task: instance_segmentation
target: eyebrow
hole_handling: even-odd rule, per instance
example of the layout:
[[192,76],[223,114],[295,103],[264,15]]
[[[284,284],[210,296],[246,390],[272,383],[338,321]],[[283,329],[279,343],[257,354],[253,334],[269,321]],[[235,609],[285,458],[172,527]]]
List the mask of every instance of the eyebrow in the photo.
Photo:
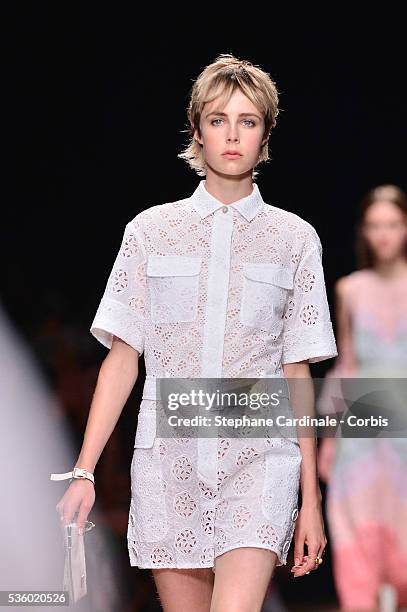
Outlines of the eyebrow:
[[[225,116],[226,118],[227,114],[223,112],[213,111],[212,111],[205,115],[206,118],[212,115]],[[255,113],[251,112],[247,112],[249,113],[240,113],[239,116],[252,116],[256,117],[261,120],[261,117]]]

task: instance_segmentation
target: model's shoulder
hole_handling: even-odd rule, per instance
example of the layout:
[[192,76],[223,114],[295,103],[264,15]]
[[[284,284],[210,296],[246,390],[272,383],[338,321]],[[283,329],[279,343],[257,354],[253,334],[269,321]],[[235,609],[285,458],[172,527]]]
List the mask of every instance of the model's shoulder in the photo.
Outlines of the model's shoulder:
[[153,222],[158,222],[163,219],[167,219],[173,215],[176,214],[187,205],[189,198],[183,198],[175,201],[160,203],[149,206],[141,211],[129,221],[130,224],[143,225]]
[[335,292],[341,297],[345,297],[349,295],[353,295],[355,292],[363,290],[371,281],[371,271],[367,269],[353,271],[348,274],[341,277],[336,280],[335,285]]
[[320,240],[316,229],[312,224],[299,215],[293,212],[271,204],[266,203],[264,209],[266,216],[267,214],[268,221],[280,231],[296,240],[304,241],[306,243],[311,243],[320,246]]
[[186,207],[189,201],[188,197],[168,202],[160,203],[150,206],[141,211],[137,216],[141,221],[157,221],[168,217],[178,213],[178,212]]

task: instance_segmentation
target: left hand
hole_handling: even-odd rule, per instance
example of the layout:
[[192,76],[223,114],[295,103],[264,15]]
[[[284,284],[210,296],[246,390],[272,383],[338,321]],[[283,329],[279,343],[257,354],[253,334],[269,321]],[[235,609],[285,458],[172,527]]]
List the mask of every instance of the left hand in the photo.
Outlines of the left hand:
[[[316,557],[322,557],[322,554],[327,544],[327,540],[324,529],[321,507],[320,503],[315,503],[310,504],[303,503],[297,518],[294,539],[295,546],[294,553],[295,564],[291,570],[294,577],[303,576],[309,572],[318,569],[318,565],[315,561]],[[304,544],[307,544],[307,555],[304,554]]]

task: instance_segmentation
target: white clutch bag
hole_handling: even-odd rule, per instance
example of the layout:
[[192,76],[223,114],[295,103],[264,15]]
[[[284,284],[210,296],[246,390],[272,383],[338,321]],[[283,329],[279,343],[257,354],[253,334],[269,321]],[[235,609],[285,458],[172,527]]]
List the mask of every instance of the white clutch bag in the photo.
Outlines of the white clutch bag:
[[74,603],[86,595],[87,591],[87,581],[84,536],[86,532],[92,529],[96,525],[91,521],[86,521],[84,531],[81,536],[78,532],[77,522],[63,526],[64,546],[65,556],[63,586],[63,590],[69,592],[69,602]]

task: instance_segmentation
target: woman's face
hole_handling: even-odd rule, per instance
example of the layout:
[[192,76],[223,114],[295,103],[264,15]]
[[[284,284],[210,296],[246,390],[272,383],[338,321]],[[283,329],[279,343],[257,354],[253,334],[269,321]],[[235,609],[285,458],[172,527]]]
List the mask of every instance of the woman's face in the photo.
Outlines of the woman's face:
[[[262,144],[267,141],[267,137],[263,138],[264,128],[264,120],[259,110],[240,89],[236,89],[227,104],[223,109],[218,108],[218,99],[206,104],[201,115],[200,127],[201,135],[196,129],[193,137],[203,145],[203,154],[208,167],[217,173],[236,176],[249,172],[257,164]],[[227,150],[239,152],[237,156],[229,157],[224,154]]]
[[402,212],[395,204],[387,201],[378,201],[371,205],[366,211],[362,228],[363,233],[371,248],[376,258],[380,261],[388,261],[398,256],[403,252],[405,244],[407,240],[407,224]]

